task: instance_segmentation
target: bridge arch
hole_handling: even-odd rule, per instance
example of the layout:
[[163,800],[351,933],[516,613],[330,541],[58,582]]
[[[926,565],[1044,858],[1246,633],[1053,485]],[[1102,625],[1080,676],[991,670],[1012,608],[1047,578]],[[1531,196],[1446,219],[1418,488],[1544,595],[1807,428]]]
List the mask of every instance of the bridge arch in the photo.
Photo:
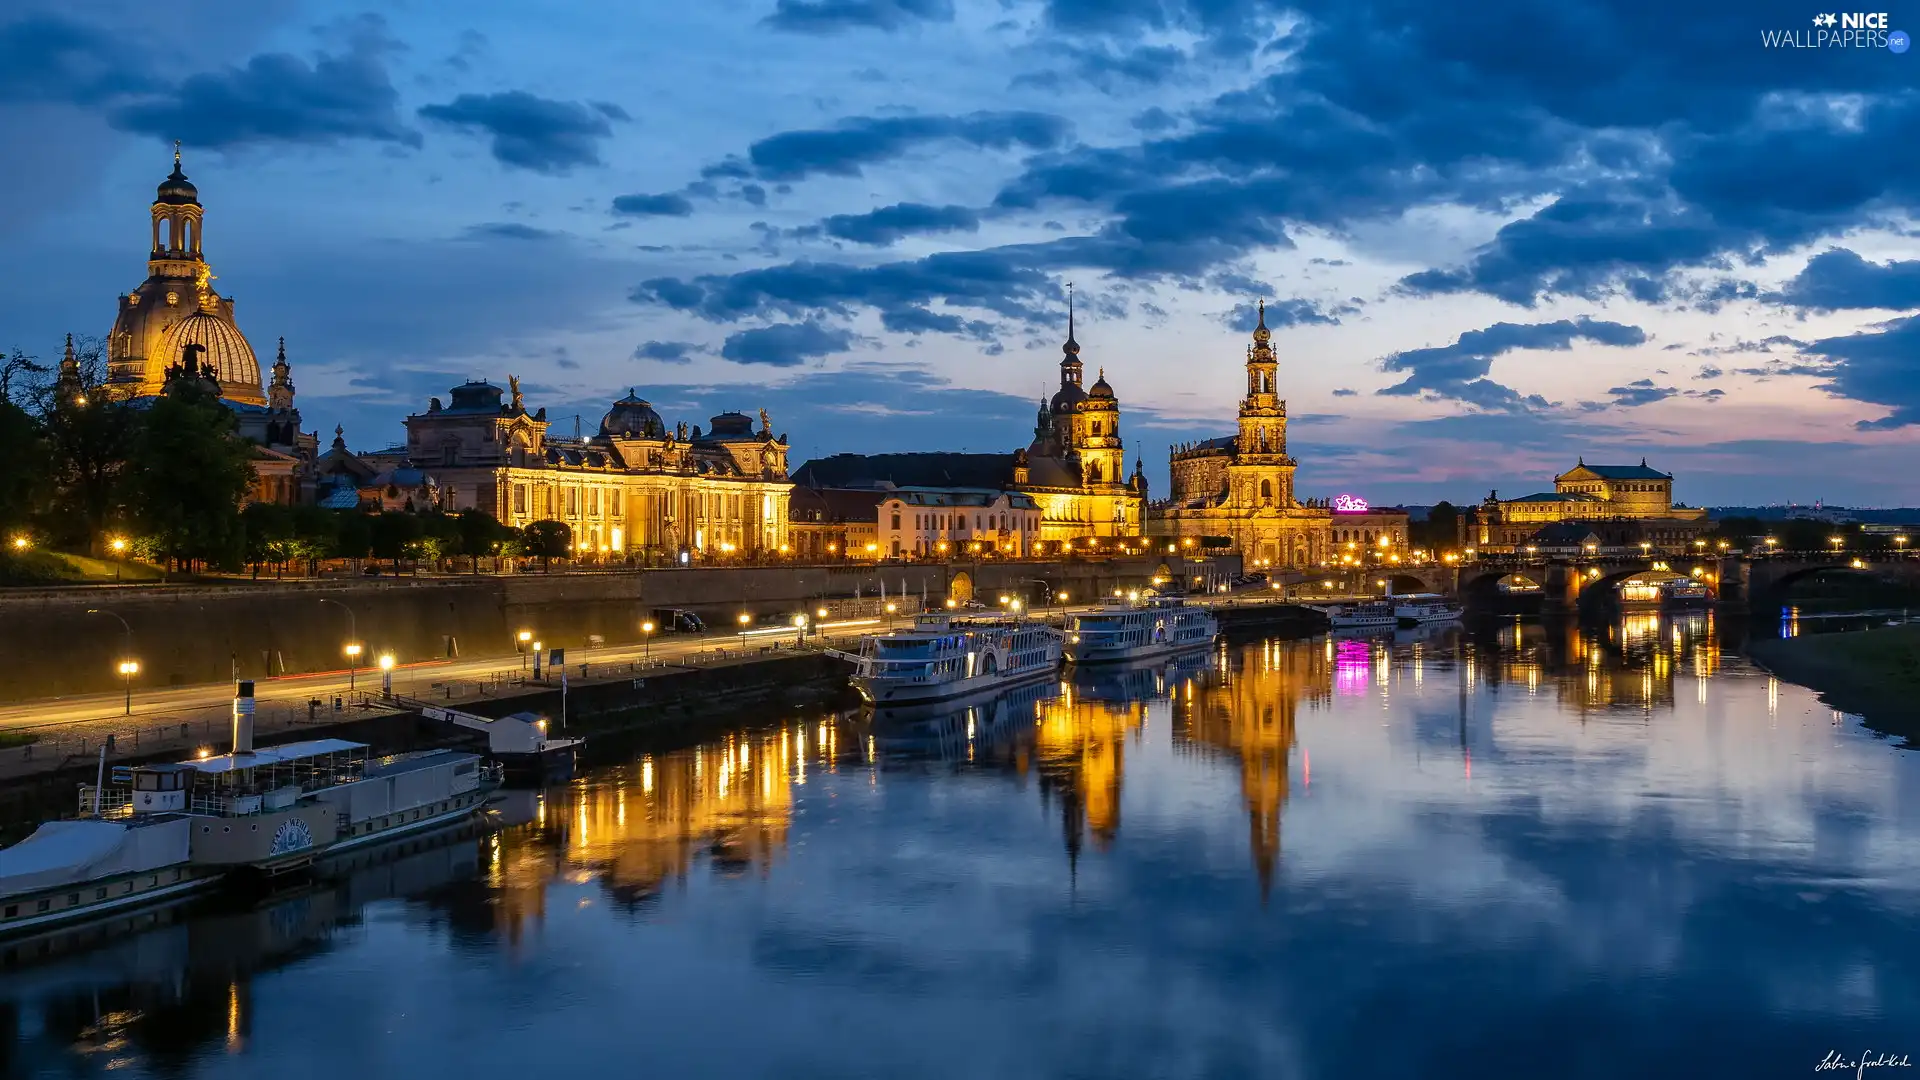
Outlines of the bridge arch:
[[968,573],[962,571],[954,574],[948,584],[948,597],[960,603],[964,603],[973,599],[974,591],[973,581]]

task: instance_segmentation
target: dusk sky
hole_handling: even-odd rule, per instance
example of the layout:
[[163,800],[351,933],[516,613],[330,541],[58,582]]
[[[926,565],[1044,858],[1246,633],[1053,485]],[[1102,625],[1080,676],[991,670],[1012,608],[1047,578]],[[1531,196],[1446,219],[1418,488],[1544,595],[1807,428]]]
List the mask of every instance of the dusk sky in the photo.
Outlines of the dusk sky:
[[1254,301],[1267,299],[1302,494],[1419,502],[1543,491],[1572,461],[1649,463],[1676,474],[1678,499],[1920,505],[1919,56],[1882,47],[1765,48],[1763,30],[1815,33],[1816,2],[1637,0],[733,0],[355,5],[283,0],[193,0],[185,5],[13,0],[0,17],[0,137],[9,151],[4,346],[57,357],[63,333],[104,335],[121,294],[144,280],[148,206],[178,138],[206,211],[205,253],[265,367],[284,335],[306,425],[366,451],[402,441],[401,418],[464,379],[515,376],[563,434],[635,386],[670,422],[765,406],[800,460],[837,451],[1010,450],[1030,440],[1036,402],[1055,385],[1071,280],[1089,382],[1102,367],[1121,399],[1123,434],[1163,495],[1169,443],[1231,432]]

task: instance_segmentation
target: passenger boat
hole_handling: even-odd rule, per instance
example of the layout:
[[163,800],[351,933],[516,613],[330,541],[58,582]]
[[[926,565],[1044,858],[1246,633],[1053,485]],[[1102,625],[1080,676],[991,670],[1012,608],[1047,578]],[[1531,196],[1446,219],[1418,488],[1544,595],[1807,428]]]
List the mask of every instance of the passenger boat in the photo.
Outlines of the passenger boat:
[[834,653],[856,665],[852,683],[864,701],[877,706],[915,705],[949,700],[993,689],[1002,689],[1051,676],[1058,669],[1062,654],[1062,631],[1015,616],[962,616],[934,613],[917,616],[911,628],[863,638],[857,653]]
[[329,738],[256,750],[252,748],[252,683],[243,683],[235,707],[235,752],[169,764],[114,768],[111,779],[80,787],[79,817],[46,823],[20,843],[0,851],[0,937],[167,900],[206,887],[237,871],[274,875],[305,867],[317,858],[479,813],[500,775],[477,755],[447,749],[373,758],[364,744]]
[[1399,617],[1395,604],[1390,601],[1367,601],[1362,603],[1329,605],[1321,608],[1327,615],[1334,630],[1356,630],[1393,629],[1399,627]]
[[1132,602],[1112,601],[1070,617],[1066,641],[1066,657],[1076,664],[1145,660],[1210,646],[1219,633],[1216,618],[1206,609],[1187,606],[1177,597],[1149,597]]
[[1463,607],[1440,594],[1426,593],[1416,593],[1395,597],[1395,611],[1398,625],[1407,628],[1430,624],[1458,621],[1462,617]]

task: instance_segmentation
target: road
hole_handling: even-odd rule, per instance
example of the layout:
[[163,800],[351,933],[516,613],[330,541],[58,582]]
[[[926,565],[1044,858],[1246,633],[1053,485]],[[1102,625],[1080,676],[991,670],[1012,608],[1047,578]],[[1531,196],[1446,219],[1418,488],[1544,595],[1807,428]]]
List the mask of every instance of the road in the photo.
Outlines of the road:
[[[83,727],[91,731],[148,727],[190,719],[199,721],[231,707],[233,684],[219,683],[134,691],[131,716],[125,715],[124,694],[111,693],[33,700],[0,706],[0,730],[39,730],[43,736]],[[569,647],[566,651],[567,667],[577,674],[579,664],[620,664],[649,658],[669,661],[693,654],[794,642],[796,630],[763,627],[741,634],[665,635],[643,644],[585,648]],[[334,697],[380,690],[382,672],[363,667],[352,674],[344,670],[256,680],[256,693],[261,711],[303,712],[314,698],[330,710]],[[402,696],[437,697],[436,684],[477,683],[512,677],[530,667],[528,657],[516,652],[500,655],[402,665],[393,671],[393,691]],[[844,645],[886,628],[886,620],[875,618],[826,624],[808,640]],[[1061,620],[1063,610],[1057,607],[1032,613],[1035,618]],[[894,626],[909,625],[907,616],[895,617]],[[1065,612],[1087,611],[1089,605],[1074,605]],[[1269,602],[1280,599],[1261,593],[1256,599]],[[1254,598],[1244,594],[1231,598],[1241,603]]]

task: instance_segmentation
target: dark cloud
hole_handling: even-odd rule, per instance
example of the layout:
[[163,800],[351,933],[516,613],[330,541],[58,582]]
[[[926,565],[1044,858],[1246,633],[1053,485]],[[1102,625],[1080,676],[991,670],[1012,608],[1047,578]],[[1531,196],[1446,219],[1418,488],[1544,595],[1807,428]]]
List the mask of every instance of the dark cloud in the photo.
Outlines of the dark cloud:
[[1351,397],[1358,396],[1358,391],[1350,388],[1338,388],[1331,392],[1334,397]]
[[1523,395],[1487,378],[1493,359],[1517,349],[1565,350],[1582,340],[1602,345],[1629,346],[1645,343],[1646,335],[1640,327],[1585,318],[1535,324],[1498,323],[1481,330],[1468,331],[1451,345],[1399,352],[1386,357],[1380,362],[1383,371],[1408,373],[1404,381],[1381,390],[1377,394],[1459,400],[1482,409],[1507,411],[1547,407],[1548,401],[1537,395]]
[[[981,149],[1048,149],[1062,144],[1072,130],[1070,124],[1060,117],[1034,112],[979,112],[963,116],[861,117],[845,119],[832,128],[785,132],[756,142],[748,148],[748,166],[735,164],[739,179],[751,175],[770,180],[797,180],[816,175],[859,176],[862,167],[900,156],[927,144],[950,141]],[[737,174],[725,163],[707,169],[708,177]]]
[[[1338,325],[1340,315],[1351,314],[1358,309],[1343,304],[1331,310],[1324,310],[1313,302],[1298,298],[1290,298],[1276,301],[1265,306],[1265,320],[1269,329],[1282,329],[1298,325],[1319,324]],[[1230,329],[1249,334],[1257,327],[1260,317],[1258,305],[1254,303],[1242,303],[1234,306],[1222,320]]]
[[672,364],[688,364],[693,360],[692,355],[699,347],[691,343],[684,342],[651,340],[642,343],[634,349],[633,358],[637,360],[648,360]]
[[635,216],[690,216],[693,212],[693,205],[685,196],[671,193],[659,194],[628,194],[615,197],[612,201],[612,210],[615,214]]
[[1873,331],[1817,340],[1805,346],[1805,354],[1830,361],[1831,367],[1823,372],[1829,380],[1821,389],[1847,398],[1888,408],[1887,416],[1855,424],[1861,430],[1890,430],[1920,424],[1920,315],[1895,320]]
[[1640,379],[1626,385],[1610,388],[1607,392],[1613,399],[1613,404],[1618,407],[1629,408],[1641,406],[1664,400],[1679,394],[1677,388],[1656,386],[1650,379]]
[[1709,380],[1719,378],[1724,374],[1724,370],[1718,366],[1709,364],[1702,366],[1694,377],[1698,380]]
[[43,12],[0,26],[0,102],[17,103],[49,102],[82,105],[98,104],[129,94],[162,89],[148,72],[138,49],[102,29]]
[[775,11],[763,20],[764,24],[778,30],[801,33],[824,34],[854,29],[899,30],[924,22],[952,22],[954,13],[952,0],[777,0]]
[[501,239],[533,241],[554,239],[560,234],[516,222],[490,222],[472,225],[465,229],[463,235],[475,239]]
[[375,16],[365,16],[348,25],[344,53],[319,53],[310,61],[283,52],[253,56],[244,66],[190,75],[173,86],[128,97],[107,109],[108,122],[120,130],[181,140],[191,146],[224,148],[267,143],[320,143],[359,138],[418,147],[421,137],[399,119],[398,96],[387,70],[387,58],[399,46],[387,36],[384,22]]
[[1849,249],[1830,249],[1816,256],[1770,300],[1818,311],[1853,309],[1909,310],[1920,307],[1920,261],[1893,261],[1883,264],[1871,263]]
[[551,100],[518,90],[491,94],[461,94],[449,103],[425,106],[417,111],[421,117],[456,129],[489,136],[491,155],[504,165],[550,174],[563,174],[578,166],[599,166],[599,143],[612,135],[611,121],[630,119],[618,106],[601,103],[588,104]]
[[911,235],[978,231],[979,214],[963,206],[935,206],[917,203],[899,203],[859,215],[835,215],[822,220],[813,230],[825,235],[859,244],[885,246]]
[[[1784,334],[1776,334],[1763,339],[1753,340],[1739,340],[1729,345],[1714,345],[1695,350],[1697,356],[1718,356],[1751,353],[1768,353],[1776,346],[1786,346],[1796,349],[1804,348],[1807,343]],[[1711,337],[1717,339],[1719,334]]]
[[845,351],[853,345],[853,335],[848,330],[826,327],[810,320],[805,322],[777,324],[735,333],[726,339],[721,350],[722,357],[735,363],[786,367],[800,365],[811,359]]
[[948,334],[993,343],[987,351],[992,355],[1003,351],[996,338],[994,325],[982,320],[967,320],[951,314],[933,312],[924,308],[911,307],[882,313],[882,325],[889,331],[914,335],[931,332]]

